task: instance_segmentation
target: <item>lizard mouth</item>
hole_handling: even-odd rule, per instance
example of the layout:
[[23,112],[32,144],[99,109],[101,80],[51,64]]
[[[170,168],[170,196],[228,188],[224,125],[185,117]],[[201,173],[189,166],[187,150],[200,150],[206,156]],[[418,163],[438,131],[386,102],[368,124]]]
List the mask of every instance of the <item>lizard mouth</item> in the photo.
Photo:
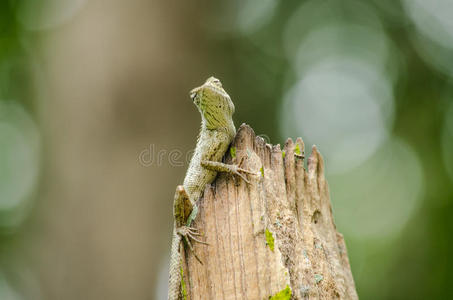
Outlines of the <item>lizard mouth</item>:
[[195,102],[195,99],[200,89],[200,87],[196,88],[195,88],[190,91],[189,95],[193,102],[194,100]]

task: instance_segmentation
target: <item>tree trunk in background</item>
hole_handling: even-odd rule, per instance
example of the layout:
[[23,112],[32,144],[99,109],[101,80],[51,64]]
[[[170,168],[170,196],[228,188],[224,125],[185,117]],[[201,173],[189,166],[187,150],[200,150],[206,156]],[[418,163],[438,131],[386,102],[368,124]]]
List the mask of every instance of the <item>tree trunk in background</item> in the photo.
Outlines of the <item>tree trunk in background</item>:
[[288,138],[283,151],[277,146],[267,145],[262,138],[256,136],[252,129],[246,125],[242,125],[239,129],[231,150],[227,157],[227,163],[240,163],[242,159],[244,168],[256,171],[260,176],[249,176],[250,184],[222,173],[211,186],[206,188],[205,193],[199,204],[200,210],[194,226],[202,232],[210,245],[195,244],[194,250],[204,264],[199,263],[191,252],[187,251],[183,265],[185,292],[188,299],[268,299],[273,295],[277,299],[358,299],[343,237],[336,230],[332,214],[328,186],[324,176],[324,161],[315,146],[308,160],[308,171],[303,168],[304,143],[299,137],[295,143]]

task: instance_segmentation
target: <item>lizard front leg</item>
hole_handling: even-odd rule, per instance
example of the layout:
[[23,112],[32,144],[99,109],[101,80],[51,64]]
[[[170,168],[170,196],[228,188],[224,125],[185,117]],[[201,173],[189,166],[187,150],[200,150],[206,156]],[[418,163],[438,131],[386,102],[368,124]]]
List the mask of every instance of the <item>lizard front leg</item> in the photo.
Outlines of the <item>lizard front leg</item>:
[[250,183],[246,177],[242,174],[258,175],[256,173],[242,168],[235,164],[227,164],[220,162],[204,160],[202,160],[201,163],[202,166],[207,169],[218,172],[224,172],[236,175],[242,178],[245,182]]

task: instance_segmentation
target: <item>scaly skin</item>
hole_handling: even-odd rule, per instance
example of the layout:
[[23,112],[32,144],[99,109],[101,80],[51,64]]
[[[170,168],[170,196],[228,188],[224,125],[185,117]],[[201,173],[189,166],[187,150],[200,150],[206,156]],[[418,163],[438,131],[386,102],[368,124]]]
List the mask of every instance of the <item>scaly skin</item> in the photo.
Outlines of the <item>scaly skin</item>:
[[201,129],[194,154],[191,160],[182,186],[177,186],[174,202],[174,215],[175,219],[170,260],[168,300],[178,300],[181,294],[180,288],[181,276],[181,256],[180,247],[183,237],[192,250],[191,240],[202,242],[194,237],[199,235],[197,230],[190,227],[197,214],[196,202],[202,195],[206,185],[211,183],[215,178],[218,172],[227,172],[237,175],[246,180],[241,173],[255,174],[234,165],[228,165],[221,162],[222,158],[227,150],[235,135],[236,131],[232,118],[234,111],[234,105],[230,97],[225,91],[217,78],[209,77],[203,85],[190,91],[190,96],[200,112],[202,120]]

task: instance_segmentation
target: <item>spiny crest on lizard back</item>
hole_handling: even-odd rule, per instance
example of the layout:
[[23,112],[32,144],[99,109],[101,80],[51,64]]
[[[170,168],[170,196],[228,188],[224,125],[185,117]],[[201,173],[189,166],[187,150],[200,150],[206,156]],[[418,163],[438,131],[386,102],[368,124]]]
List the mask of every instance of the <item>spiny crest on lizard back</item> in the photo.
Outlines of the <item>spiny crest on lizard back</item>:
[[211,130],[220,129],[224,129],[228,130],[233,126],[231,117],[235,111],[234,105],[230,97],[223,88],[221,82],[217,79],[213,77],[209,77],[203,85],[194,89],[190,92],[190,96],[200,112],[202,117],[202,126],[206,126],[206,128]]

